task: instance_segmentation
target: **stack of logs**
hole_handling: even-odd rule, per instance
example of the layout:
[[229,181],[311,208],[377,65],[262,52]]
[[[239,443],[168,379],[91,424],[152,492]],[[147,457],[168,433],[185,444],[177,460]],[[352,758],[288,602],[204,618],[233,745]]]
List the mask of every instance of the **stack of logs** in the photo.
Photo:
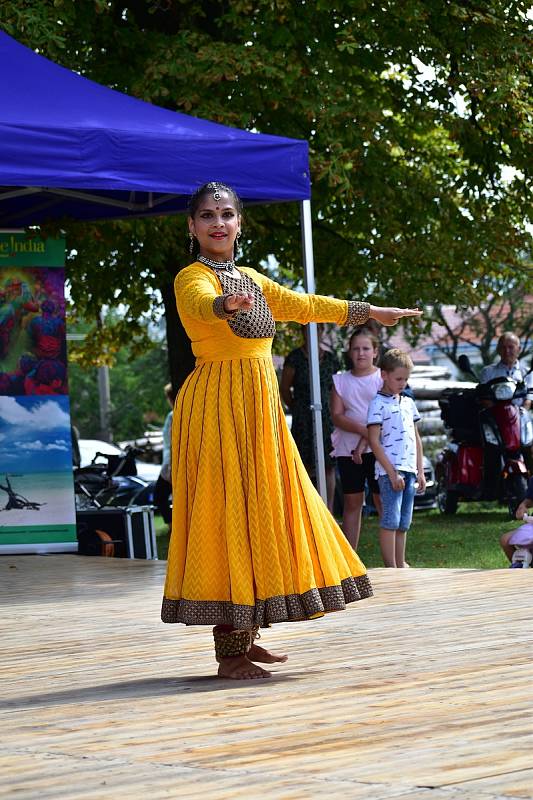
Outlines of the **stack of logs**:
[[416,405],[421,417],[418,427],[424,446],[424,452],[434,464],[437,454],[447,442],[447,438],[439,404],[439,400],[444,390],[452,388],[463,389],[476,387],[475,383],[447,379],[443,376],[434,379],[433,375],[427,377],[417,374],[416,367],[408,386],[414,391]]

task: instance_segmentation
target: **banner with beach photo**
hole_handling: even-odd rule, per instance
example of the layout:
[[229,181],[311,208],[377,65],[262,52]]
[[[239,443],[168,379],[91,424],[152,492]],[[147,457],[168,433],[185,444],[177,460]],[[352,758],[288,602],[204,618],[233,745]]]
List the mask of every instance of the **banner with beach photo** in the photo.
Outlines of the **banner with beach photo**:
[[67,375],[64,285],[64,240],[44,239],[23,233],[0,233],[0,552],[51,552],[77,550],[72,464],[71,431]]

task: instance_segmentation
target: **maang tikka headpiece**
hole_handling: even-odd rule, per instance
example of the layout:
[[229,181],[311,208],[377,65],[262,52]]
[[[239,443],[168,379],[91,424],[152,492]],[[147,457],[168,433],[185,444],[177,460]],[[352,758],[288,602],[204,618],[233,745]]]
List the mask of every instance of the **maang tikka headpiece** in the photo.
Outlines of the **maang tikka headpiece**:
[[219,184],[216,182],[212,182],[208,184],[208,187],[213,190],[213,199],[216,203],[217,202],[221,199],[221,195],[219,187]]

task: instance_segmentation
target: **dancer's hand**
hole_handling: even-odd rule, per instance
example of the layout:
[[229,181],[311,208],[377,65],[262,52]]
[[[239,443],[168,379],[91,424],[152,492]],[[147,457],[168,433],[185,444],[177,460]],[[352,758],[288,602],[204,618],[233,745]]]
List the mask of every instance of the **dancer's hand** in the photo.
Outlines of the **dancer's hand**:
[[370,305],[370,317],[374,319],[385,326],[391,326],[397,323],[402,317],[418,317],[422,315],[422,311],[417,308],[413,309],[398,308],[392,307],[380,307]]
[[246,292],[240,292],[227,296],[224,301],[224,309],[227,313],[231,313],[235,311],[242,311],[247,312],[253,307],[254,301],[254,294]]

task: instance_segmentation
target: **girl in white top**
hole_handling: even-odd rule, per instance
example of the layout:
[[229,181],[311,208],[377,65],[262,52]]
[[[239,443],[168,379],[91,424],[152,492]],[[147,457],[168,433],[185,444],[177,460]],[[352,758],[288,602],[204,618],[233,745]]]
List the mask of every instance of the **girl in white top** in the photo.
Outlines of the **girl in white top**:
[[352,364],[351,371],[334,374],[330,403],[332,419],[335,427],[332,435],[333,455],[337,460],[344,496],[343,529],[345,536],[355,550],[358,546],[364,500],[365,484],[368,480],[378,514],[381,510],[378,484],[375,478],[375,460],[367,441],[367,417],[369,404],[383,385],[380,369],[375,364],[378,355],[379,341],[371,329],[363,327],[355,331],[350,338],[347,354]]

